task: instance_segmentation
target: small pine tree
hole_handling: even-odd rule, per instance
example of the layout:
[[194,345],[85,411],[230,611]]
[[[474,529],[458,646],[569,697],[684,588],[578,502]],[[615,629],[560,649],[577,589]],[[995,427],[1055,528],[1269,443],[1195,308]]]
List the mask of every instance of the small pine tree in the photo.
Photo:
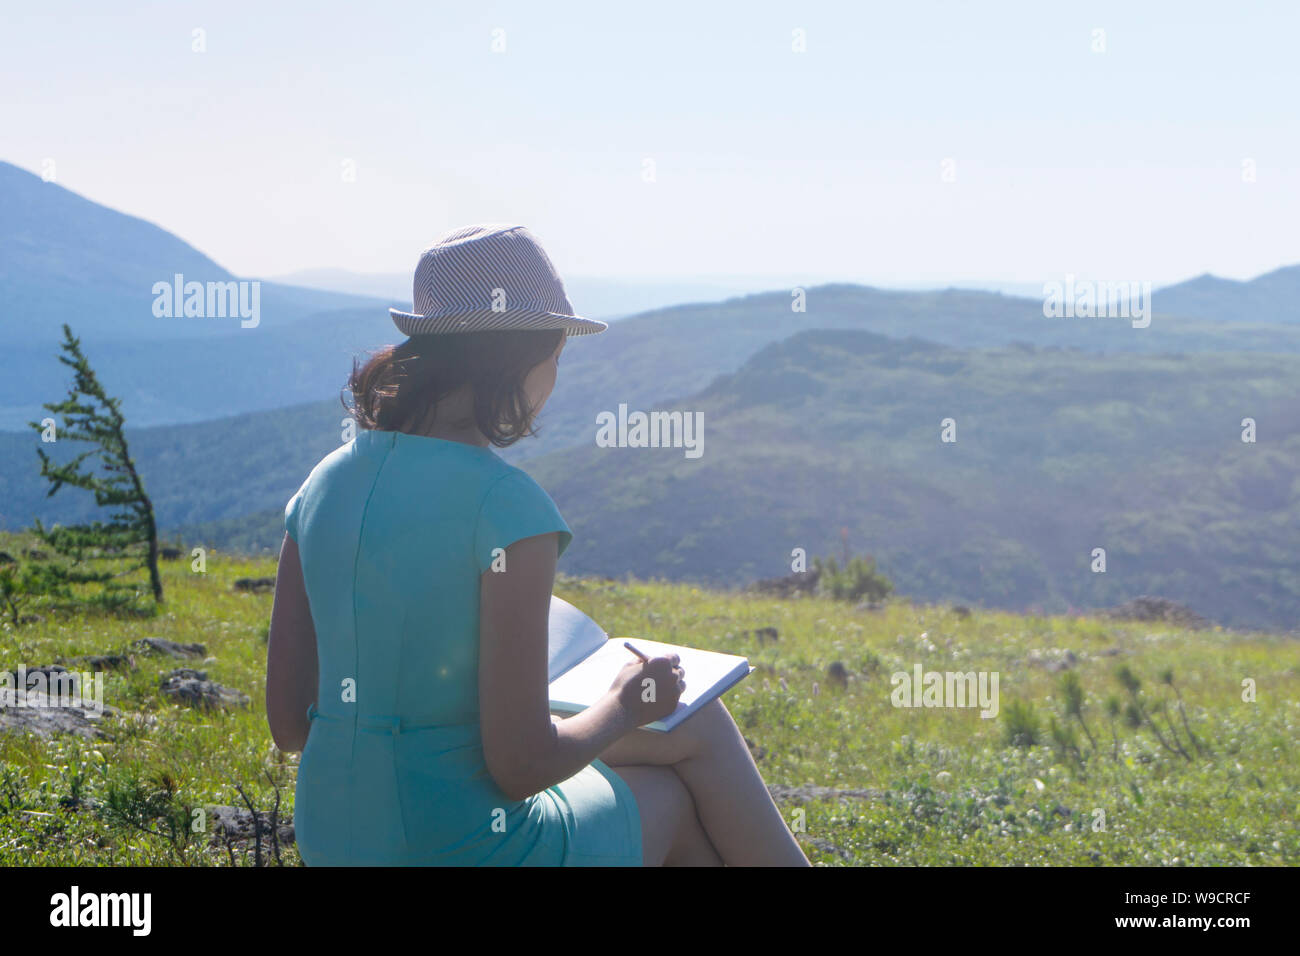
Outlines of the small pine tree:
[[[147,568],[154,602],[163,602],[163,591],[159,574],[157,530],[152,506],[128,449],[119,399],[108,396],[80,348],[80,342],[65,323],[60,361],[74,370],[74,382],[64,402],[43,404],[44,409],[65,416],[64,430],[54,432],[55,439],[89,442],[93,446],[64,464],[56,464],[41,448],[36,449],[41,461],[41,475],[52,483],[46,497],[51,497],[64,485],[92,491],[99,507],[113,508],[106,522],[67,526],[56,525],[47,531],[38,520],[33,531],[58,553],[73,560],[66,579],[74,583],[99,582],[110,592],[133,586],[120,584],[115,580],[131,570]],[[90,560],[136,559],[125,572],[91,569]],[[96,455],[100,469],[82,470],[83,462]],[[44,437],[48,426],[33,422],[28,424]]]
[[67,570],[60,565],[34,560],[17,560],[3,554],[0,558],[0,611],[7,615],[15,628],[23,623],[22,610],[40,597],[71,597],[67,582]]

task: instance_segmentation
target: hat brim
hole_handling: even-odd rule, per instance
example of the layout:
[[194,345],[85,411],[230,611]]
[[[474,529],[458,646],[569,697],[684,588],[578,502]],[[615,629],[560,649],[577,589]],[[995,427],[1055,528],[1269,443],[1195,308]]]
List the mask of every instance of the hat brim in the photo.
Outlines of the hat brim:
[[499,312],[488,310],[460,313],[444,316],[426,316],[390,308],[390,315],[399,331],[407,335],[449,334],[495,330],[510,330],[519,331],[549,329],[564,329],[568,335],[596,334],[607,329],[609,325],[603,321],[556,313],[542,312]]

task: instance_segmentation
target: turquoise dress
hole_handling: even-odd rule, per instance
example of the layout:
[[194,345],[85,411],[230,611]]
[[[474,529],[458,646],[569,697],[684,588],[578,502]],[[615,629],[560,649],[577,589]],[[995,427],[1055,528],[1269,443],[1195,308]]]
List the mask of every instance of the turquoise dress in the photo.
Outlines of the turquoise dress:
[[557,531],[561,554],[573,536],[551,499],[525,472],[507,464],[491,450],[462,443],[395,432],[365,431],[320,461],[285,508],[286,531],[297,542],[316,635],[319,667],[318,702],[309,709],[310,729],[298,772],[294,818],[297,844],[307,865],[641,865],[641,818],[633,795],[623,780],[598,759],[570,778],[522,801],[508,799],[495,784],[485,765],[479,723],[478,674],[480,575],[491,567],[493,551],[526,537]]

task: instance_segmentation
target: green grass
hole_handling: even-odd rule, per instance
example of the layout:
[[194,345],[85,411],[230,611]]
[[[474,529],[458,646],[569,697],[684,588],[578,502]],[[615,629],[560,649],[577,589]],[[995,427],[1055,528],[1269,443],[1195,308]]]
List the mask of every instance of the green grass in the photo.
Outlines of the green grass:
[[[814,863],[862,865],[1038,864],[1274,865],[1300,862],[1296,822],[1300,712],[1300,644],[1292,638],[1211,630],[1196,632],[1095,618],[1034,617],[978,612],[963,618],[950,609],[893,602],[874,612],[822,599],[781,600],[658,583],[561,578],[556,591],[601,621],[612,636],[637,635],[746,655],[759,670],[726,696],[727,706],[761,757],[758,764],[769,784],[870,790],[866,797],[782,801],[782,809]],[[274,561],[212,553],[205,574],[192,573],[187,560],[163,566],[167,603],[155,618],[131,618],[36,607],[39,621],[0,630],[0,665],[10,668],[114,651],[146,635],[206,644],[209,662],[178,662],[138,655],[136,670],[109,672],[105,701],[122,712],[103,721],[108,738],[97,741],[0,733],[0,865],[230,864],[231,856],[188,827],[195,807],[242,803],[234,785],[241,785],[260,810],[270,810],[278,781],[286,814],[291,813],[296,757],[275,750],[264,718],[265,639],[272,597],[233,591],[235,578],[274,576]],[[919,663],[928,671],[998,671],[1001,714],[982,720],[974,710],[893,707],[890,675]],[[252,697],[249,709],[207,714],[169,703],[158,690],[159,674],[184,663]],[[1122,663],[1140,679],[1148,712],[1164,701],[1189,760],[1162,747],[1149,727],[1114,721],[1116,744],[1102,704],[1109,694],[1128,700],[1115,674]],[[1071,650],[1084,696],[1082,714],[1098,746],[1066,719],[1060,677],[1035,661]],[[1008,744],[1007,717],[1014,701],[1033,709],[1041,729],[1033,747]],[[1172,689],[1160,681],[1170,667],[1193,733],[1213,752],[1195,754],[1183,728]],[[1079,752],[1052,746],[1051,718],[1072,730]],[[827,680],[827,668],[838,660],[850,674],[844,688]],[[1242,702],[1242,678],[1255,680],[1258,702]],[[775,643],[746,634],[769,626],[780,633]],[[1094,829],[1098,809],[1105,813],[1105,830]],[[291,846],[282,860],[299,862]]]

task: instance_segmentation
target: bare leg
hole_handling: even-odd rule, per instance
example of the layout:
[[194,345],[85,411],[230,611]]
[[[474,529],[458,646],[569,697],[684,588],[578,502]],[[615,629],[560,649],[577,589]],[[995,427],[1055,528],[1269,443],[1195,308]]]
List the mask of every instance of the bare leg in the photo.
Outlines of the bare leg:
[[722,862],[700,825],[691,796],[680,778],[671,767],[631,765],[611,768],[626,782],[634,795],[641,815],[643,858],[645,866],[719,866]]
[[701,709],[668,734],[639,730],[629,733],[601,754],[602,761],[614,768],[629,765],[669,765],[686,785],[707,838],[727,866],[781,865],[802,866],[810,865],[771,797],[736,724],[720,700],[715,700]]

